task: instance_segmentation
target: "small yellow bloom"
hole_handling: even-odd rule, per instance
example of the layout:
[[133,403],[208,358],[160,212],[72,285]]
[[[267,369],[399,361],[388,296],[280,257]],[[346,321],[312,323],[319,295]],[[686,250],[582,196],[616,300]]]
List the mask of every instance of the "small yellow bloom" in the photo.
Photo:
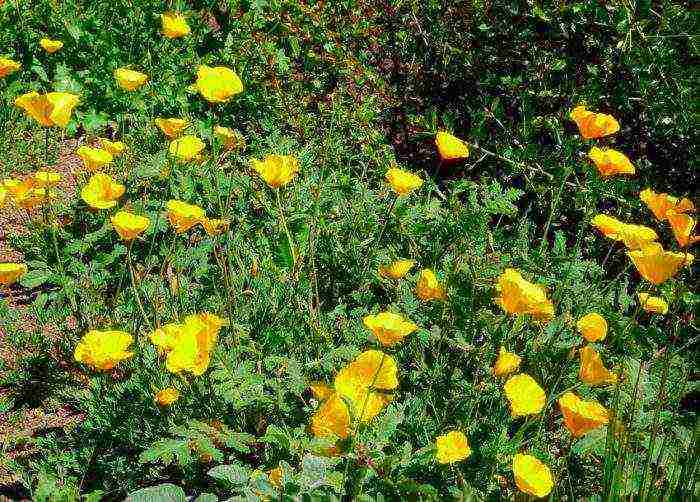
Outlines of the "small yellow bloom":
[[96,173],[90,177],[86,186],[81,191],[81,198],[91,207],[97,209],[109,209],[117,206],[117,200],[125,193],[125,187],[114,180],[108,175],[101,173]]
[[109,151],[97,148],[86,146],[81,146],[76,150],[76,154],[82,159],[85,167],[88,171],[95,172],[101,170],[106,165],[113,161],[113,156]]
[[255,159],[251,160],[252,167],[271,188],[278,188],[287,184],[299,173],[299,161],[294,155],[274,155],[266,155],[262,161]]
[[155,394],[154,399],[158,405],[165,407],[165,406],[169,406],[179,399],[181,393],[176,389],[172,387],[168,387],[159,391]]
[[595,164],[601,176],[608,177],[618,174],[635,174],[635,169],[627,156],[617,150],[605,148],[601,149],[593,146],[587,155]]
[[496,288],[500,295],[495,300],[507,313],[514,314],[531,314],[536,320],[546,321],[551,320],[554,316],[554,310],[553,303],[547,297],[545,288],[540,285],[532,283],[524,279],[517,270],[508,268],[504,271],[499,278]]
[[162,132],[169,138],[174,139],[180,136],[181,134],[188,125],[188,123],[185,119],[175,118],[155,118],[155,123]]
[[100,143],[101,149],[106,151],[114,157],[121,155],[126,150],[126,146],[123,142],[117,141],[111,141],[105,138],[100,138]]
[[20,195],[13,197],[16,204],[25,209],[30,209],[51,201],[56,198],[56,193],[46,188],[39,188],[33,187]]
[[513,459],[512,466],[515,481],[518,488],[521,492],[540,498],[545,497],[551,492],[554,484],[553,478],[550,469],[543,463],[533,456],[525,454],[516,454]]
[[666,217],[672,229],[674,235],[680,247],[686,247],[700,241],[700,235],[693,235],[696,227],[696,220],[687,214],[679,213],[673,209],[669,209],[666,213]]
[[430,269],[422,269],[417,282],[415,291],[418,298],[424,301],[437,300],[442,300],[446,299],[446,290],[444,286],[440,284],[434,272]]
[[581,136],[586,139],[592,139],[610,135],[618,132],[620,127],[618,122],[613,116],[606,114],[588,111],[584,105],[578,105],[570,114],[570,118],[577,124]]
[[657,233],[652,229],[645,226],[633,224],[627,224],[605,214],[598,214],[591,220],[591,224],[599,230],[606,237],[614,240],[623,242],[629,249],[638,249],[645,245],[658,239]]
[[189,229],[202,222],[206,216],[204,211],[200,206],[193,205],[177,200],[171,200],[167,202],[167,212],[168,218],[176,233],[182,233],[188,231]]
[[284,471],[282,467],[278,465],[278,467],[272,469],[267,472],[268,479],[271,485],[279,491],[282,487],[282,483],[284,475]]
[[115,78],[120,88],[126,91],[134,91],[143,86],[147,82],[148,78],[146,74],[126,68],[118,68],[114,73]]
[[222,234],[228,230],[230,226],[231,221],[228,219],[211,219],[206,217],[202,219],[201,223],[205,230],[208,235],[213,236]]
[[76,347],[74,353],[75,360],[91,367],[96,370],[101,371],[111,370],[120,362],[133,356],[133,353],[127,350],[133,341],[132,336],[125,332],[121,331],[107,331],[91,330],[84,336]]
[[653,313],[666,314],[668,311],[668,305],[666,301],[662,298],[656,296],[652,296],[648,293],[643,292],[638,294],[639,303],[644,310],[649,313]]
[[0,263],[0,285],[7,286],[12,284],[15,282],[25,274],[27,273],[27,265],[23,263]]
[[439,155],[443,161],[456,161],[468,158],[469,154],[469,148],[467,143],[454,136],[451,134],[444,131],[439,131],[436,136],[435,141]]
[[51,187],[57,184],[61,179],[61,175],[59,172],[49,171],[38,171],[33,174],[33,181],[36,187],[44,188]]
[[536,414],[542,410],[545,404],[546,399],[545,392],[533,378],[526,374],[522,373],[513,376],[508,379],[504,385],[504,389],[511,408],[511,416],[514,418],[521,416]]
[[234,96],[244,91],[242,82],[238,75],[231,69],[224,67],[211,67],[204,65],[200,65],[197,71],[197,78],[195,86],[198,91],[205,99],[211,103],[221,103],[229,101]]
[[380,342],[383,346],[391,346],[402,341],[405,337],[418,329],[418,326],[398,314],[387,312],[381,312],[375,315],[368,315],[363,318],[363,324]]
[[406,195],[419,188],[423,184],[423,180],[419,177],[407,171],[397,168],[390,168],[387,172],[385,177],[386,181],[390,184],[395,193],[400,196]]
[[617,382],[617,375],[609,371],[603,364],[600,356],[592,345],[588,345],[580,350],[580,361],[579,378],[586,384],[593,386],[603,385]]
[[168,12],[161,14],[162,32],[165,37],[172,39],[180,38],[188,35],[191,31],[184,16],[180,13],[176,12]]
[[627,253],[638,271],[640,275],[652,283],[657,285],[662,283],[675,275],[683,266],[692,264],[694,256],[688,253],[676,253],[663,250],[661,244],[655,242],[646,245],[638,250],[630,251]]
[[4,205],[5,201],[9,192],[7,190],[1,183],[0,185],[0,207],[1,209]]
[[571,392],[567,392],[557,400],[564,418],[565,425],[574,438],[578,438],[608,422],[608,413],[607,409],[594,400],[583,400]]
[[472,451],[468,442],[468,438],[460,431],[452,431],[444,435],[436,437],[436,458],[439,463],[444,464],[452,464],[465,459],[470,456]]
[[127,211],[121,210],[111,217],[110,220],[114,229],[124,241],[131,241],[143,233],[148,227],[150,223],[150,219],[147,217],[136,215]]
[[21,68],[21,64],[13,60],[6,58],[0,58],[0,78],[3,78],[17,71]]
[[46,38],[42,38],[40,41],[40,45],[47,53],[52,54],[56,52],[61,49],[64,45],[62,41],[57,40],[53,40]]
[[205,145],[202,140],[195,136],[190,135],[186,135],[182,137],[174,140],[170,144],[169,151],[171,155],[178,158],[183,161],[190,161],[199,157],[201,152],[205,149]]
[[15,105],[24,110],[26,114],[38,122],[43,126],[47,127],[58,126],[64,129],[70,120],[73,111],[79,100],[78,96],[70,93],[56,92],[41,95],[34,91],[22,95],[15,99]]
[[243,150],[246,146],[245,138],[239,133],[227,127],[219,126],[214,126],[214,132],[215,136],[224,147],[225,149],[230,150],[238,149]]
[[666,214],[668,210],[673,209],[677,213],[694,212],[695,208],[692,202],[686,198],[679,199],[666,193],[656,193],[648,187],[640,193],[640,198],[654,214],[658,221],[662,221],[666,219]]
[[608,327],[607,321],[599,313],[592,312],[579,319],[576,326],[578,330],[588,342],[594,342],[602,340],[606,338]]
[[387,266],[381,266],[379,270],[380,276],[397,280],[404,277],[410,270],[416,264],[414,260],[399,259],[393,262]]
[[499,350],[499,354],[495,363],[493,370],[494,375],[497,377],[505,377],[517,371],[521,362],[521,358],[517,355],[506,350],[502,345]]

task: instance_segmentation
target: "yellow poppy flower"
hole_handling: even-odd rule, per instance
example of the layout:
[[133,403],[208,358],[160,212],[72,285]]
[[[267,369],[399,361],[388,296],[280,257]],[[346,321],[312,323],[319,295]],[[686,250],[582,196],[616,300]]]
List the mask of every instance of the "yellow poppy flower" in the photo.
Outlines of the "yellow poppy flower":
[[165,407],[169,406],[179,399],[180,395],[179,391],[173,387],[169,387],[159,391],[155,394],[154,399],[158,405]]
[[627,156],[617,150],[605,148],[601,149],[593,146],[587,155],[595,164],[601,176],[606,177],[613,176],[617,174],[635,174],[635,169]]
[[593,386],[603,385],[617,382],[617,375],[609,371],[603,364],[600,356],[592,345],[588,345],[580,350],[580,361],[579,378],[586,384]]
[[35,180],[32,178],[28,178],[24,180],[20,180],[12,178],[7,179],[3,180],[2,185],[5,190],[9,193],[11,197],[16,198],[20,197],[31,189],[35,186]]
[[115,78],[120,88],[128,92],[134,91],[143,86],[147,82],[148,78],[146,74],[126,68],[118,68],[114,73]]
[[134,239],[143,233],[148,227],[150,223],[150,219],[147,217],[136,215],[127,211],[121,210],[111,217],[110,220],[114,229],[124,241],[129,241]]
[[195,86],[198,91],[205,99],[211,103],[221,103],[229,101],[234,96],[240,93],[244,90],[242,81],[234,71],[225,67],[211,67],[204,65],[200,65],[197,71],[197,78]]
[[245,149],[246,144],[245,139],[241,134],[227,127],[219,126],[215,126],[214,131],[215,136],[224,147],[227,150],[239,149],[241,150]]
[[397,168],[390,168],[387,172],[385,177],[386,181],[390,184],[395,193],[400,196],[406,195],[419,188],[423,184],[423,180],[419,177],[407,171]]
[[654,214],[658,221],[662,221],[666,219],[666,214],[668,210],[673,209],[677,213],[694,212],[695,208],[692,202],[686,198],[679,199],[666,193],[657,193],[648,188],[640,192],[640,198]]
[[407,320],[402,316],[398,314],[387,312],[381,312],[375,315],[368,315],[363,318],[363,324],[380,342],[383,346],[391,346],[402,341],[405,337],[418,329],[417,325]]
[[512,466],[515,481],[518,488],[521,492],[540,498],[545,497],[551,492],[554,484],[553,478],[550,469],[543,463],[533,456],[525,454],[516,454],[513,459]]
[[639,303],[644,310],[649,313],[653,313],[666,314],[668,311],[668,305],[666,301],[662,298],[656,296],[652,296],[648,293],[643,292],[638,294]]
[[268,480],[272,486],[279,490],[282,488],[282,484],[284,473],[284,471],[281,466],[272,469],[267,472]]
[[101,149],[108,152],[114,157],[121,155],[126,150],[126,146],[123,142],[117,141],[111,141],[105,138],[99,138]]
[[515,314],[531,314],[536,320],[546,321],[551,320],[554,316],[554,310],[553,303],[547,297],[545,288],[539,285],[531,283],[523,278],[520,273],[516,270],[508,268],[504,271],[499,278],[496,288],[500,295],[496,299],[496,303],[500,305],[506,313]]
[[81,191],[81,198],[91,207],[97,209],[109,209],[117,205],[117,200],[125,193],[125,187],[115,181],[108,175],[101,173],[96,173],[90,177],[86,186]]
[[109,151],[97,148],[86,146],[81,146],[76,150],[76,154],[81,158],[85,167],[88,171],[95,172],[101,170],[106,165],[113,161],[113,156]]
[[545,404],[546,397],[544,391],[534,379],[526,374],[522,373],[510,377],[505,383],[504,388],[506,396],[510,404],[511,412],[511,416],[514,418],[521,416],[536,414],[542,410]]
[[661,244],[655,242],[643,246],[641,249],[627,252],[640,275],[652,283],[657,285],[662,283],[675,275],[683,266],[692,264],[694,257],[688,253],[676,253],[663,250]]
[[200,221],[207,234],[211,236],[219,235],[225,232],[229,229],[231,221],[228,219],[210,219],[205,217]]
[[0,59],[0,78],[3,78],[17,71],[21,68],[21,64],[13,60],[4,57]]
[[12,284],[15,282],[25,274],[27,273],[27,265],[23,263],[0,263],[0,285],[7,286]]
[[74,353],[75,360],[91,367],[96,370],[101,371],[111,370],[120,362],[132,357],[134,353],[127,351],[133,341],[133,337],[126,332],[113,330],[107,331],[91,330],[84,336],[76,347]]
[[0,185],[0,207],[1,209],[4,205],[5,201],[9,192],[7,190],[1,183]]
[[33,181],[34,185],[38,187],[43,188],[51,187],[57,184],[61,179],[61,175],[59,172],[49,171],[38,171],[33,174]]
[[469,148],[467,143],[454,136],[451,134],[444,131],[439,131],[436,135],[435,142],[440,158],[444,161],[455,161],[468,158],[469,154]]
[[494,365],[493,372],[496,377],[505,377],[517,371],[521,362],[521,358],[517,355],[506,350],[502,345],[499,350],[499,354]]
[[160,130],[169,138],[174,139],[180,136],[185,129],[188,125],[188,123],[185,119],[175,118],[155,118],[155,123]]
[[594,400],[583,400],[571,392],[567,392],[557,400],[563,416],[565,425],[574,438],[578,438],[608,422],[608,413],[607,409]]
[[583,138],[588,139],[598,138],[610,135],[618,132],[620,127],[618,121],[611,115],[588,111],[584,105],[579,105],[572,110],[569,117],[577,124],[580,133]]
[[25,209],[30,209],[51,201],[56,199],[56,194],[52,190],[45,188],[31,188],[20,195],[14,197],[15,203]]
[[73,111],[79,100],[78,96],[70,93],[56,92],[41,95],[34,91],[19,96],[15,100],[15,105],[24,110],[26,114],[41,124],[46,127],[58,126],[64,129],[70,120]]
[[171,155],[178,158],[183,161],[190,161],[199,157],[201,152],[205,149],[205,145],[202,140],[195,136],[190,135],[186,135],[174,140],[170,144],[169,151]]
[[64,45],[62,41],[57,40],[53,40],[46,38],[42,38],[40,41],[40,45],[47,53],[52,54],[56,52],[61,49]]
[[411,260],[399,259],[386,266],[381,266],[379,270],[380,276],[397,280],[404,277],[410,270],[415,265],[415,261]]
[[182,233],[187,231],[199,223],[201,223],[206,216],[204,211],[201,207],[176,200],[169,200],[166,205],[168,218],[176,233]]
[[299,161],[294,155],[274,155],[266,155],[262,161],[255,159],[251,160],[252,167],[271,188],[278,188],[287,184],[299,173]]
[[318,438],[333,437],[344,439],[348,437],[350,429],[350,417],[348,409],[340,396],[336,393],[332,393],[321,405],[314,414],[311,419],[311,423],[310,428],[313,435]]
[[424,301],[437,300],[442,300],[446,299],[446,290],[444,286],[440,284],[434,272],[430,269],[422,269],[417,282],[415,291],[418,298]]
[[162,32],[165,37],[172,39],[180,38],[186,36],[190,33],[190,28],[187,23],[185,18],[181,13],[175,12],[165,12],[167,13],[161,14]]
[[592,225],[601,231],[605,236],[614,240],[623,242],[628,249],[638,249],[645,245],[658,239],[657,233],[652,229],[645,226],[633,224],[627,224],[605,214],[601,214],[595,216],[591,221]]
[[686,247],[700,241],[700,235],[693,235],[696,227],[696,220],[687,214],[679,213],[673,209],[669,209],[666,213],[666,217],[672,229],[674,235],[680,247]]
[[460,431],[452,431],[444,435],[441,435],[436,438],[436,460],[442,464],[452,464],[458,462],[467,458],[471,455],[472,451],[468,442],[468,438]]
[[577,321],[577,329],[588,342],[596,342],[605,339],[608,329],[607,321],[598,313],[593,312],[584,316]]

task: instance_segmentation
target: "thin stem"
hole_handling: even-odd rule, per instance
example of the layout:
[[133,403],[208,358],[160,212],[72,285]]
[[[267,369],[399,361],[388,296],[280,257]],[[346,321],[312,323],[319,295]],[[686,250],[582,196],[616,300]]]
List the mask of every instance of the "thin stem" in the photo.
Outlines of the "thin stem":
[[280,222],[285,232],[292,255],[293,261],[293,269],[296,270],[297,261],[298,257],[296,249],[289,230],[287,224],[281,204],[279,192],[279,189],[274,189],[278,208],[278,213],[280,220]]
[[129,243],[127,250],[127,262],[130,273],[131,283],[133,293],[142,316],[147,326],[151,327],[151,324],[141,301],[137,285],[136,278],[132,261],[131,255],[131,251],[133,246],[134,240]]
[[375,244],[382,241],[390,216],[396,203],[398,199],[398,195],[395,195],[393,200],[388,208],[383,224],[379,234],[378,233],[378,238],[375,242]]

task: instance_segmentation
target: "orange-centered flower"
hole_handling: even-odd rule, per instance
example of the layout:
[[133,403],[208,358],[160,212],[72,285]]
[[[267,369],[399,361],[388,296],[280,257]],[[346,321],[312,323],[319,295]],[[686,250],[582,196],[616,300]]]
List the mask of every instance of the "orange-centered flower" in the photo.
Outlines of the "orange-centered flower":
[[56,92],[41,95],[34,91],[22,95],[15,99],[15,105],[24,110],[26,114],[38,122],[43,126],[48,127],[57,126],[62,128],[66,127],[79,100],[78,96],[70,93]]
[[62,41],[57,40],[53,40],[46,38],[42,38],[40,41],[40,45],[47,53],[52,54],[56,52],[61,49],[64,45]]
[[74,353],[74,357],[76,361],[87,365],[98,371],[105,371],[113,369],[120,362],[133,356],[133,353],[127,350],[133,341],[133,337],[127,333],[122,331],[107,331],[91,330],[84,336],[76,347]]
[[496,377],[505,377],[517,371],[521,362],[521,358],[517,355],[506,350],[502,345],[499,350],[499,354],[494,365],[493,372]]
[[95,172],[100,170],[106,165],[113,161],[113,156],[109,151],[98,148],[94,148],[87,146],[81,146],[76,150],[76,154],[80,157],[83,162],[86,169],[92,172]]
[[577,329],[588,342],[596,342],[605,339],[608,329],[608,325],[605,319],[599,314],[595,312],[591,312],[577,321]]
[[175,12],[165,12],[167,13],[161,14],[162,32],[164,36],[170,39],[174,39],[187,36],[190,32],[190,28],[187,23],[185,18],[181,13]]
[[593,146],[587,155],[595,164],[601,176],[606,177],[613,176],[619,174],[635,174],[635,169],[627,156],[617,150],[605,148],[601,149]]
[[0,58],[0,78],[3,78],[17,71],[21,68],[21,64],[13,60],[6,58]]
[[156,118],[155,123],[160,130],[169,138],[174,139],[180,136],[187,126],[188,122],[184,119],[176,118]]
[[126,91],[134,91],[143,86],[147,82],[148,78],[146,74],[126,68],[118,68],[114,73],[115,78],[120,88]]
[[380,267],[379,272],[380,276],[397,280],[403,278],[410,270],[415,264],[414,260],[399,259],[395,261],[388,265]]
[[136,238],[144,232],[148,227],[150,223],[150,219],[147,217],[136,215],[127,211],[121,210],[111,217],[110,220],[114,229],[124,241],[130,241]]
[[27,271],[27,265],[23,263],[0,263],[0,285],[7,286],[12,284],[24,275]]
[[179,391],[173,387],[169,387],[159,391],[155,394],[154,399],[159,405],[164,407],[169,406],[179,399],[180,395]]
[[660,284],[672,277],[685,265],[691,265],[695,257],[688,253],[678,253],[666,251],[662,248],[661,244],[655,242],[643,246],[638,250],[630,251],[627,253],[641,276],[654,284]]
[[609,422],[607,409],[594,400],[583,400],[571,392],[567,392],[558,399],[558,403],[564,418],[565,425],[573,437],[577,438]]
[[262,161],[255,159],[251,160],[252,167],[271,188],[278,188],[287,184],[299,173],[299,161],[294,155],[266,155]]
[[117,200],[125,193],[125,187],[114,180],[108,175],[102,173],[98,173],[91,176],[87,184],[81,191],[81,197],[89,206],[95,209],[109,209],[117,205]]
[[422,269],[419,275],[415,291],[418,298],[424,301],[437,300],[445,300],[447,295],[445,287],[439,281],[434,272],[430,269]]
[[618,132],[620,127],[618,122],[613,116],[606,114],[588,111],[584,105],[578,105],[570,114],[570,118],[577,124],[581,136],[586,139],[592,139],[610,135]]
[[545,288],[543,286],[531,283],[523,278],[520,273],[516,270],[508,268],[504,271],[499,278],[496,288],[499,294],[495,301],[508,313],[513,314],[531,314],[536,320],[548,321],[554,317],[554,308],[552,302],[547,297]]
[[662,298],[656,296],[652,296],[648,293],[642,292],[638,294],[639,303],[643,310],[649,313],[653,313],[666,314],[669,308],[667,302]]
[[603,385],[613,383],[617,381],[617,375],[611,372],[604,366],[600,356],[592,345],[588,345],[580,350],[580,359],[579,378],[586,384],[593,386]]
[[205,212],[201,207],[176,200],[169,200],[166,205],[168,218],[176,233],[182,233],[187,231],[191,228],[200,223],[206,216]]

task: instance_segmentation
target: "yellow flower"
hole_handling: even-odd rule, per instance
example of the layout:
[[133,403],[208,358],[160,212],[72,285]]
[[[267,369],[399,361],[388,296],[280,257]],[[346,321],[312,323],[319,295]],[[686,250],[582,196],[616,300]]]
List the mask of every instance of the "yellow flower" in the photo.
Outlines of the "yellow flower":
[[251,160],[252,167],[271,188],[278,188],[287,184],[299,173],[299,161],[294,155],[274,155],[266,155],[262,161],[255,159]]
[[513,459],[512,467],[516,484],[521,492],[540,498],[545,497],[550,493],[553,487],[554,483],[552,475],[548,467],[533,456],[525,454],[516,454]]
[[332,393],[320,406],[311,418],[311,423],[310,428],[313,435],[319,438],[332,437],[336,436],[341,439],[345,439],[349,436],[350,422],[350,417],[348,408],[340,396],[336,393]]
[[148,78],[146,74],[126,68],[118,68],[114,73],[115,78],[120,88],[126,91],[134,91],[143,86],[147,82]]
[[41,124],[46,127],[57,126],[65,128],[70,120],[73,111],[79,100],[78,96],[70,93],[56,92],[41,95],[34,91],[21,95],[15,99],[15,105],[24,110],[26,114]]
[[669,209],[673,209],[678,213],[693,212],[695,208],[692,202],[686,198],[679,199],[666,193],[656,193],[648,187],[640,193],[640,198],[654,214],[658,221],[662,221],[666,219],[666,214]]
[[239,133],[227,127],[215,126],[214,129],[214,133],[216,137],[227,150],[239,149],[243,150],[246,145],[245,138]]
[[179,391],[173,387],[169,387],[159,391],[155,394],[154,399],[159,405],[164,407],[172,404],[179,399],[180,395]]
[[676,253],[663,250],[661,244],[655,242],[646,245],[638,250],[630,251],[627,253],[634,264],[640,275],[652,283],[657,285],[662,283],[675,275],[683,265],[691,265],[695,257],[688,253]]
[[165,12],[167,13],[161,14],[162,32],[165,37],[172,39],[180,38],[186,36],[190,33],[190,28],[187,23],[184,16],[180,13],[174,12]]
[[21,207],[26,209],[30,209],[55,199],[56,197],[55,192],[45,188],[31,188],[20,195],[14,197],[15,203]]
[[114,157],[121,155],[126,149],[126,145],[122,142],[118,141],[111,141],[105,138],[100,138],[100,145],[102,149],[106,151]]
[[531,283],[523,278],[519,272],[509,268],[504,271],[499,278],[496,288],[500,295],[495,301],[508,313],[513,314],[531,314],[535,319],[545,321],[551,320],[554,316],[554,308],[552,302],[547,298],[545,288],[539,285]]
[[53,186],[57,184],[61,179],[61,175],[59,172],[49,171],[38,171],[33,174],[33,183],[38,187],[44,188]]
[[176,200],[171,200],[166,203],[168,218],[176,233],[182,233],[187,231],[199,223],[201,223],[206,216],[204,211],[201,207]]
[[440,156],[443,161],[455,161],[468,158],[469,154],[469,148],[467,143],[459,139],[451,134],[444,131],[439,131],[436,136],[435,141]]
[[127,211],[121,210],[114,215],[110,219],[113,227],[123,240],[128,241],[135,239],[147,229],[150,223],[150,219],[147,217],[136,215]]
[[211,103],[221,103],[229,101],[235,95],[243,92],[244,88],[241,80],[233,70],[225,67],[211,67],[204,65],[200,65],[197,71],[197,78],[195,86],[198,91],[205,99]]
[[434,300],[444,300],[446,297],[446,291],[444,286],[440,284],[434,272],[430,269],[423,269],[420,273],[416,286],[416,294],[418,298],[424,301]]
[[606,177],[612,176],[618,174],[635,174],[635,169],[627,156],[617,150],[605,148],[601,149],[593,146],[587,155],[595,164],[601,176]]
[[91,176],[86,186],[81,191],[81,198],[91,207],[97,209],[109,209],[117,205],[117,200],[125,193],[125,187],[115,181],[108,175],[102,173],[98,173]]
[[495,363],[493,370],[494,375],[498,377],[505,377],[517,371],[521,362],[521,358],[517,355],[506,350],[502,345],[499,350],[499,354]]
[[673,209],[669,209],[666,213],[666,217],[670,224],[674,235],[680,247],[686,247],[700,241],[700,235],[693,235],[696,225],[696,220],[688,215],[687,214],[679,213]]
[[504,389],[511,408],[511,416],[514,418],[521,416],[536,414],[540,412],[544,407],[546,398],[544,390],[540,387],[534,379],[526,374],[522,373],[513,376],[508,379],[504,385]]
[[0,263],[0,285],[7,286],[12,284],[18,280],[22,276],[27,272],[27,265],[23,263]]
[[225,232],[229,229],[231,221],[227,219],[210,219],[205,217],[200,222],[204,228],[207,234],[211,236],[219,235]]
[[160,130],[169,138],[173,139],[179,137],[186,127],[187,127],[188,123],[185,119],[175,118],[155,118],[155,123]]
[[469,445],[467,437],[460,431],[452,431],[444,435],[436,437],[436,458],[439,463],[444,464],[452,464],[465,459],[470,456],[472,451]]
[[418,329],[418,326],[398,314],[387,312],[381,312],[375,315],[368,315],[363,318],[363,324],[380,342],[383,346],[391,346],[402,341],[405,337]]
[[132,336],[125,332],[112,330],[108,331],[91,330],[84,336],[76,347],[74,353],[74,357],[76,361],[87,365],[98,371],[104,371],[113,369],[118,363],[133,356],[133,353],[127,350],[133,341]]
[[279,490],[282,488],[282,482],[284,474],[284,471],[281,466],[272,469],[267,472],[268,480],[272,486]]
[[570,117],[578,126],[581,136],[586,139],[598,138],[613,134],[619,131],[620,126],[616,119],[610,115],[588,111],[584,105],[579,105],[570,113]]
[[614,240],[623,242],[629,249],[638,249],[645,245],[658,239],[657,233],[652,229],[645,226],[633,224],[627,224],[605,214],[598,214],[591,220],[591,224],[603,233],[604,236]]
[[6,188],[1,184],[0,185],[0,207],[1,209],[4,205],[8,192]]
[[47,53],[52,54],[59,50],[64,46],[63,42],[57,40],[53,40],[46,38],[42,38],[40,41],[40,45]]
[[4,57],[0,59],[0,78],[3,78],[17,71],[21,68],[21,64],[13,60]]
[[422,186],[423,180],[419,177],[407,171],[397,168],[390,168],[387,172],[385,177],[386,181],[390,184],[395,193],[400,196],[408,194]]
[[92,172],[99,171],[103,167],[113,161],[113,156],[109,151],[97,148],[86,146],[81,146],[76,151],[76,153],[82,160],[86,169]]
[[599,313],[592,312],[579,319],[576,326],[578,330],[588,342],[594,342],[602,340],[607,336],[608,325],[605,319]]
[[617,382],[617,376],[605,368],[598,353],[592,345],[588,345],[580,350],[580,361],[579,378],[588,385],[595,386]]
[[563,416],[565,425],[574,438],[578,438],[590,431],[608,423],[608,411],[595,400],[583,400],[571,392],[567,392],[557,400]]
[[650,296],[649,293],[642,292],[638,294],[639,303],[644,310],[649,313],[653,313],[666,314],[668,311],[668,305],[666,301],[662,298],[654,296]]
[[414,260],[399,259],[393,262],[387,266],[381,266],[379,270],[380,276],[397,280],[404,277],[410,270],[416,264]]
[[190,161],[199,157],[200,153],[204,150],[205,146],[202,140],[195,136],[187,135],[180,138],[173,140],[170,144],[169,150],[170,154],[184,161]]

